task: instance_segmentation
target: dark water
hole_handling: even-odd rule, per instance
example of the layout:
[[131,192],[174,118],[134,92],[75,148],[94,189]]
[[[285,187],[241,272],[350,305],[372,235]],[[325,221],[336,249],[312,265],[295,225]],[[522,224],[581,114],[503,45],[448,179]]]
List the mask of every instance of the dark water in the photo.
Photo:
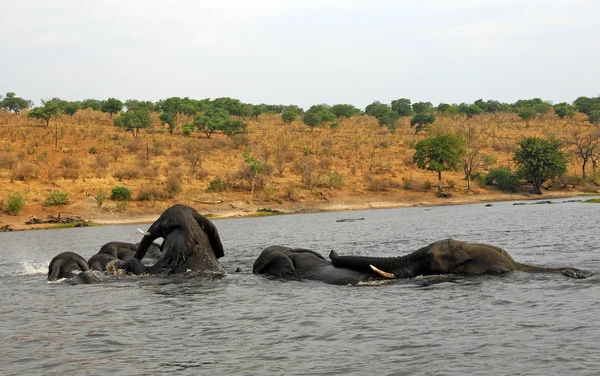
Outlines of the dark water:
[[[486,276],[433,284],[426,277],[375,286],[333,286],[315,282],[282,282],[250,274],[253,261],[264,247],[275,244],[310,248],[327,255],[332,248],[343,254],[399,255],[444,238],[490,243],[507,249],[517,261],[550,266],[574,266],[600,273],[600,205],[564,202],[559,204],[515,206],[510,203],[498,203],[486,208],[483,204],[426,208],[413,208],[223,220],[215,220],[226,250],[225,264],[230,271],[238,266],[244,271],[219,278],[148,278],[75,286],[46,282],[47,265],[53,256],[68,249],[88,258],[106,242],[113,240],[137,242],[141,237],[132,226],[119,226],[7,233],[1,233],[2,255],[0,262],[0,371],[1,375],[26,374],[66,375],[73,374],[113,374],[117,375],[186,374],[365,375],[600,375],[600,276],[578,281],[559,275],[516,272],[499,278]],[[364,217],[364,221],[337,223],[336,219]]]

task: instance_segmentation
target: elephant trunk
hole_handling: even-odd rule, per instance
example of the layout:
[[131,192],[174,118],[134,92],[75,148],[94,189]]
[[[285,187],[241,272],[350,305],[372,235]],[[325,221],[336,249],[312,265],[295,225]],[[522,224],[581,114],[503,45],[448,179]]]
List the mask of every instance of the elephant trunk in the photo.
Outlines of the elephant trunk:
[[143,259],[148,249],[152,244],[156,238],[158,238],[159,237],[154,235],[150,232],[147,232],[147,235],[144,236],[141,242],[140,242],[134,255],[134,259],[135,258],[139,260]]
[[394,278],[394,275],[390,274],[399,269],[399,265],[401,264],[402,257],[376,257],[354,256],[339,256],[335,251],[331,251],[329,256],[334,266],[354,270],[362,273],[369,274],[375,273],[390,278]]

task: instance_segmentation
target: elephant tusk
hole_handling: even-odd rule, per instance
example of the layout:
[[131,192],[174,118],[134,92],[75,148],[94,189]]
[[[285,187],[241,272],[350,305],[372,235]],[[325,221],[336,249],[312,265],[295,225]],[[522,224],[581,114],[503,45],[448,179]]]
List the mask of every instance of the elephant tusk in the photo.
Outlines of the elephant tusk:
[[148,231],[144,231],[139,228],[136,229],[141,233],[141,234],[145,236],[149,236],[151,235]]
[[372,265],[370,265],[371,269],[378,274],[384,277],[391,279],[395,279],[396,277],[393,273],[389,273],[381,270]]

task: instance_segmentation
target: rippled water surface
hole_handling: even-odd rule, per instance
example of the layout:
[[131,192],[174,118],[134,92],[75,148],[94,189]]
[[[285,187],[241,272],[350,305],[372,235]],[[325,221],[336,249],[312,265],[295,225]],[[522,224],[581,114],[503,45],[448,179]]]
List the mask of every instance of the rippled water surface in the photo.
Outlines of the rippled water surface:
[[[600,205],[556,201],[560,204],[514,206],[509,202],[486,207],[482,204],[424,208],[411,208],[221,220],[215,220],[227,255],[222,261],[230,272],[240,266],[242,273],[229,273],[221,278],[178,277],[168,278],[117,279],[100,284],[76,286],[46,282],[47,264],[57,254],[68,249],[88,258],[109,240],[138,242],[141,236],[134,229],[140,225],[3,233],[0,266],[0,373],[4,375],[23,374],[107,374],[124,375],[157,374],[197,374],[368,375],[600,375]],[[515,272],[505,276],[465,278],[436,283],[435,278],[418,278],[374,286],[333,286],[313,281],[285,282],[251,274],[252,263],[264,247],[276,244],[310,248],[327,255],[332,248],[341,254],[400,255],[447,237],[468,241],[490,243],[507,249],[517,261],[550,266],[576,266],[597,273],[587,280],[572,280],[561,275]],[[338,223],[336,219],[364,217],[362,221]]]

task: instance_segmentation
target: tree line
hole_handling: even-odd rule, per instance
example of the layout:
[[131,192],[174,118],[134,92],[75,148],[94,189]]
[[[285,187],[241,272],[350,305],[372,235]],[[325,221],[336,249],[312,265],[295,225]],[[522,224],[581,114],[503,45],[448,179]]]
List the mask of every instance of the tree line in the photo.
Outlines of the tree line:
[[56,98],[42,100],[42,106],[33,107],[33,101],[16,96],[14,92],[7,92],[5,96],[0,96],[0,108],[8,112],[19,113],[29,109],[28,116],[42,120],[48,125],[52,119],[64,114],[72,116],[79,110],[88,108],[109,114],[114,124],[137,136],[140,129],[147,128],[152,124],[150,113],[154,112],[158,113],[161,124],[166,125],[170,133],[174,132],[177,126],[177,115],[182,116],[185,120],[182,126],[182,133],[187,134],[193,131],[203,132],[209,138],[215,132],[222,132],[231,135],[243,132],[245,128],[244,120],[257,119],[260,114],[280,114],[283,123],[289,124],[299,118],[308,126],[312,128],[327,124],[331,126],[340,125],[344,119],[357,115],[370,115],[376,118],[380,125],[396,130],[400,117],[410,117],[410,125],[418,132],[435,122],[435,118],[440,115],[449,116],[461,114],[469,118],[481,114],[490,114],[506,112],[516,113],[528,126],[533,119],[553,111],[559,118],[571,118],[577,112],[584,113],[590,123],[600,126],[600,96],[592,97],[580,96],[571,103],[562,102],[557,104],[552,104],[539,98],[519,100],[511,104],[496,101],[479,99],[472,103],[449,104],[440,102],[436,107],[430,102],[412,102],[407,98],[394,99],[388,104],[375,101],[362,110],[350,104],[338,104],[334,105],[320,104],[314,105],[305,110],[295,105],[248,104],[234,98],[225,97],[199,100],[189,98],[172,97],[155,102],[130,99],[124,102],[115,98],[109,98],[105,100],[87,99],[80,101],[67,101]]

